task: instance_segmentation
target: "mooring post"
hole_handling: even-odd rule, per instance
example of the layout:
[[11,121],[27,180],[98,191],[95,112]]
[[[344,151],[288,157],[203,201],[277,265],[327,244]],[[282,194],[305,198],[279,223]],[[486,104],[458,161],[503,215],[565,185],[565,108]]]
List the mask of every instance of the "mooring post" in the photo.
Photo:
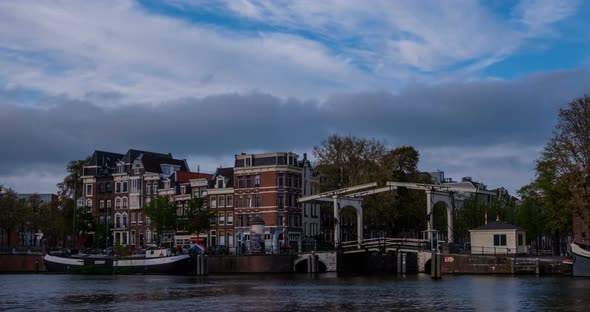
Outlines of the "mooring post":
[[539,275],[540,273],[540,262],[539,258],[536,258],[536,267],[535,271],[536,275]]

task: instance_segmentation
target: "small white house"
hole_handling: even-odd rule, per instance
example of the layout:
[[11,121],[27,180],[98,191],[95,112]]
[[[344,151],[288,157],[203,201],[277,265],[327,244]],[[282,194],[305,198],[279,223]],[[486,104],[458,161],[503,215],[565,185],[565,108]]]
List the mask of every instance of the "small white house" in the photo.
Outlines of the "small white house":
[[471,244],[471,254],[523,254],[528,252],[526,242],[526,234],[525,230],[516,226],[503,221],[494,221],[474,229],[470,230]]

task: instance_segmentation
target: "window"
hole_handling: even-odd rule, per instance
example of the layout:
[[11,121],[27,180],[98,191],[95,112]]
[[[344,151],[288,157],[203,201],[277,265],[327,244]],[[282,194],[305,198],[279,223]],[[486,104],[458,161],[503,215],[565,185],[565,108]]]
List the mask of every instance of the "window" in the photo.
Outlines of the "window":
[[219,212],[218,215],[218,224],[221,225],[225,225],[225,213],[223,212]]
[[233,247],[234,245],[234,241],[233,232],[234,231],[228,230],[227,234],[228,246]]
[[121,198],[117,197],[115,200],[115,209],[120,209],[121,207]]
[[134,166],[134,174],[141,174],[141,167],[139,163],[136,163]]
[[225,245],[225,232],[224,230],[220,230],[219,233],[218,240],[218,244],[221,245]]
[[123,239],[122,243],[123,245],[127,245],[127,234],[125,231],[122,235]]
[[186,194],[186,186],[184,185],[183,184],[180,188],[181,195],[182,194]]
[[120,193],[121,191],[121,184],[120,182],[116,182],[115,185],[115,193]]
[[227,198],[227,207],[232,207],[233,205],[233,197],[232,195],[228,195]]
[[154,182],[153,185],[153,194],[156,194],[157,196],[158,188],[158,182]]
[[245,167],[250,167],[252,165],[252,161],[251,157],[246,158],[244,159],[245,163]]
[[135,231],[131,231],[130,240],[130,244],[135,245]]
[[122,185],[122,192],[125,192],[123,193],[127,192],[127,182],[123,182]]
[[141,212],[140,211],[137,215],[137,220],[139,224],[143,223],[143,217]]
[[103,183],[99,183],[98,186],[99,193],[104,193],[104,187]]
[[150,183],[146,183],[146,194],[151,194],[151,185]]
[[246,188],[250,188],[252,187],[251,184],[251,176],[247,176],[245,177],[246,181]]
[[111,200],[107,200],[106,203],[106,208],[109,209],[111,208]]
[[128,220],[127,221],[128,216],[127,213],[123,213],[122,218],[122,223],[125,228],[127,226],[127,222]]
[[92,201],[91,199],[87,199],[86,201],[86,205],[90,210],[92,207]]
[[136,213],[131,213],[131,224],[135,224],[136,222]]
[[92,184],[87,184],[86,187],[86,196],[92,196]]
[[121,224],[120,222],[121,216],[118,214],[116,214],[115,217],[115,228],[120,228]]
[[255,175],[254,178],[254,187],[259,187],[260,185],[260,175]]
[[243,178],[244,177],[240,176],[238,178],[238,188],[243,188]]
[[246,199],[246,207],[251,207],[251,198],[249,195]]
[[292,207],[292,194],[286,194],[287,203],[286,206],[288,207]]
[[218,197],[218,201],[219,207],[225,207],[225,196],[222,195]]
[[239,198],[238,196],[238,208],[242,208],[243,206],[243,199],[241,195]]
[[210,206],[211,208],[215,208],[217,207],[217,203],[216,201],[217,197],[215,196],[211,196],[210,201]]
[[254,197],[254,207],[260,207],[260,194],[255,194]]
[[221,177],[220,176],[217,180],[217,188],[223,188],[223,178]]
[[277,178],[277,184],[279,188],[283,188],[284,186],[284,174],[279,174]]
[[99,207],[100,209],[104,209],[104,203],[105,205],[104,200],[100,200],[99,203]]
[[193,197],[195,198],[199,198],[200,196],[200,192],[197,188],[197,190],[194,190],[193,193]]
[[279,210],[282,210],[284,207],[284,194],[278,194],[277,201],[277,206]]
[[110,182],[105,184],[106,186],[106,192],[111,193],[112,191],[112,186]]
[[122,208],[126,209],[128,206],[128,201],[127,197],[123,197],[122,202]]
[[518,236],[518,246],[523,246],[523,234],[519,233]]
[[125,173],[125,168],[124,164],[120,163],[122,164],[118,164],[117,167],[117,173]]
[[227,212],[227,225],[233,225],[233,212]]
[[506,234],[494,234],[494,246],[506,246]]
[[99,219],[99,224],[104,224],[105,222],[104,216],[100,216]]

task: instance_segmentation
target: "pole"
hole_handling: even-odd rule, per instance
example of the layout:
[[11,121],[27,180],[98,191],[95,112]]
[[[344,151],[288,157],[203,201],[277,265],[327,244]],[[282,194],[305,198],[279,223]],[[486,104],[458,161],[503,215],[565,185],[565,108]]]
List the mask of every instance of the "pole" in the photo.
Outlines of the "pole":
[[76,229],[76,221],[77,203],[77,199],[76,201],[77,193],[77,180],[78,180],[77,176],[77,172],[78,171],[74,172],[74,185],[73,204],[73,219],[72,230],[71,245],[74,245]]

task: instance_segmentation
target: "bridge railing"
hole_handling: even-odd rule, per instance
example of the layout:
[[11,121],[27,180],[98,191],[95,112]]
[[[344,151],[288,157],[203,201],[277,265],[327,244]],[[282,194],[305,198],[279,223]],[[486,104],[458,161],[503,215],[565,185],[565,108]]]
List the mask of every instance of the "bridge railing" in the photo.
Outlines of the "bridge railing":
[[347,250],[356,250],[360,249],[384,251],[392,249],[410,249],[414,250],[429,249],[428,243],[429,242],[421,239],[403,238],[396,238],[380,237],[376,238],[364,239],[360,241],[360,247],[359,245],[359,241],[346,241],[341,243],[341,248],[346,251]]

